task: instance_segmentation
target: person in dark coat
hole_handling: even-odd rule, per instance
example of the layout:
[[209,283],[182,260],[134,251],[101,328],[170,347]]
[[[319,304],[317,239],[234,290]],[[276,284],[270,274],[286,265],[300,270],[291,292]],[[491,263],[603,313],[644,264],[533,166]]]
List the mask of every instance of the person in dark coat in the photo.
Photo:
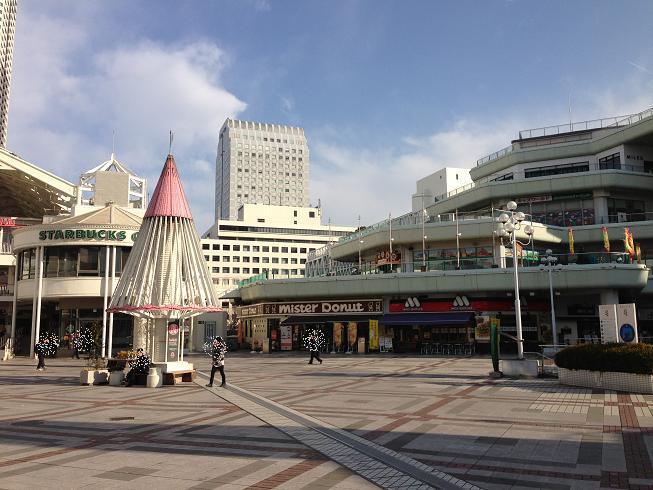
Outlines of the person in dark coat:
[[127,374],[125,378],[125,386],[130,386],[135,383],[138,375],[145,375],[149,374],[149,369],[151,362],[150,358],[145,354],[143,349],[139,348],[137,351],[137,355],[134,359],[129,361],[131,368]]
[[37,355],[38,359],[37,370],[40,371],[45,370],[45,356],[48,351],[49,347],[48,342],[49,344],[49,338],[44,338],[35,344],[35,351]]
[[220,336],[218,336],[213,340],[211,348],[212,366],[210,380],[206,387],[212,387],[216,371],[220,372],[222,383],[221,381],[220,387],[226,387],[226,380],[224,370],[224,365],[226,349],[226,344]]
[[322,363],[322,359],[321,359],[319,354],[319,350],[311,350],[310,353],[310,359],[308,363],[309,364],[313,364],[313,361],[314,359],[320,362],[321,365]]

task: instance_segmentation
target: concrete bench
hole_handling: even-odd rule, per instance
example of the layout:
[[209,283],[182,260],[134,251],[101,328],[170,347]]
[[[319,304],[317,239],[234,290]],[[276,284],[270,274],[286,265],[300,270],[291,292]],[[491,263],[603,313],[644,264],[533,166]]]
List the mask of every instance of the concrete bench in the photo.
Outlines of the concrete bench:
[[195,378],[196,374],[196,370],[187,370],[183,371],[178,371],[163,373],[163,385],[174,385],[178,384],[182,382],[193,382]]

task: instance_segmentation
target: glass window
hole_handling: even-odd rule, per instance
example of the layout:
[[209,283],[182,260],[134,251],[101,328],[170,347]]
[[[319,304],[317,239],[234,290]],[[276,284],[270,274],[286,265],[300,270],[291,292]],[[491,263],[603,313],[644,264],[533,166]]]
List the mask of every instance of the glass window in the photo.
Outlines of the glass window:
[[205,250],[209,250],[209,244],[205,243],[202,244],[202,249]]
[[234,267],[233,269],[232,267],[232,272],[236,274],[239,274],[240,272],[240,268],[238,267]]
[[228,251],[230,250],[230,245],[226,244],[224,245],[223,245],[222,249]]
[[218,250],[220,249],[219,244],[213,244],[212,247],[213,250]]
[[277,263],[278,265],[279,261],[279,258],[277,257],[273,257],[272,259],[272,263]]
[[222,273],[229,273],[230,269],[229,267],[223,267],[222,269]]
[[284,253],[288,253],[288,247],[281,247],[281,252]]
[[263,252],[269,252],[269,246],[263,246],[262,249]]
[[252,249],[253,252],[259,252],[260,250],[259,246],[253,246]]
[[233,245],[232,250],[235,251],[240,251],[240,245]]
[[218,273],[220,272],[220,268],[218,267],[212,267],[212,273]]
[[272,248],[272,252],[274,253],[277,252],[278,254],[279,250],[279,247],[277,247],[273,246]]
[[212,258],[212,262],[213,261],[217,262],[220,261],[220,257],[216,255],[217,256],[213,256]]
[[80,275],[97,275],[99,270],[99,260],[100,256],[98,247],[79,247],[79,255],[78,270]]

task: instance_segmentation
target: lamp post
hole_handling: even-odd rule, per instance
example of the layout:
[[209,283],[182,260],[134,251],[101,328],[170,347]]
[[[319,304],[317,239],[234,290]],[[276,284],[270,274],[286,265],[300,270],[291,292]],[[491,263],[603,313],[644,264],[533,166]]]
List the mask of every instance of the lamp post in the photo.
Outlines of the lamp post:
[[361,251],[362,245],[364,242],[363,240],[359,240],[358,260],[359,264],[359,274],[361,273],[362,269],[362,264]]
[[558,258],[554,256],[553,257],[551,249],[546,249],[546,256],[541,258],[541,268],[548,270],[549,288],[550,292],[551,314],[551,320],[553,339],[554,351],[558,344],[554,300],[554,294],[552,282],[552,274],[553,270],[560,270],[561,266],[557,265]]
[[517,204],[513,201],[509,201],[506,206],[507,212],[502,212],[498,219],[499,225],[497,235],[501,238],[502,242],[504,237],[508,238],[511,244],[514,270],[515,300],[515,312],[517,336],[517,351],[518,359],[523,359],[523,337],[522,332],[521,309],[518,272],[517,243],[523,246],[527,246],[531,242],[533,233],[533,227],[527,224],[523,228],[524,232],[529,238],[528,242],[524,243],[516,240],[516,232],[521,229],[525,216],[523,212],[517,210]]

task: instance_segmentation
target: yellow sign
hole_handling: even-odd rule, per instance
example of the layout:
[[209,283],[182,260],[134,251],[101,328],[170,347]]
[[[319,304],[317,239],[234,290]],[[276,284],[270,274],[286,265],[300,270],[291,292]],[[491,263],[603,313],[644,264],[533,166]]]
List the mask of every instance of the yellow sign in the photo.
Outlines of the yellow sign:
[[369,350],[379,350],[379,339],[378,324],[378,320],[369,320]]

